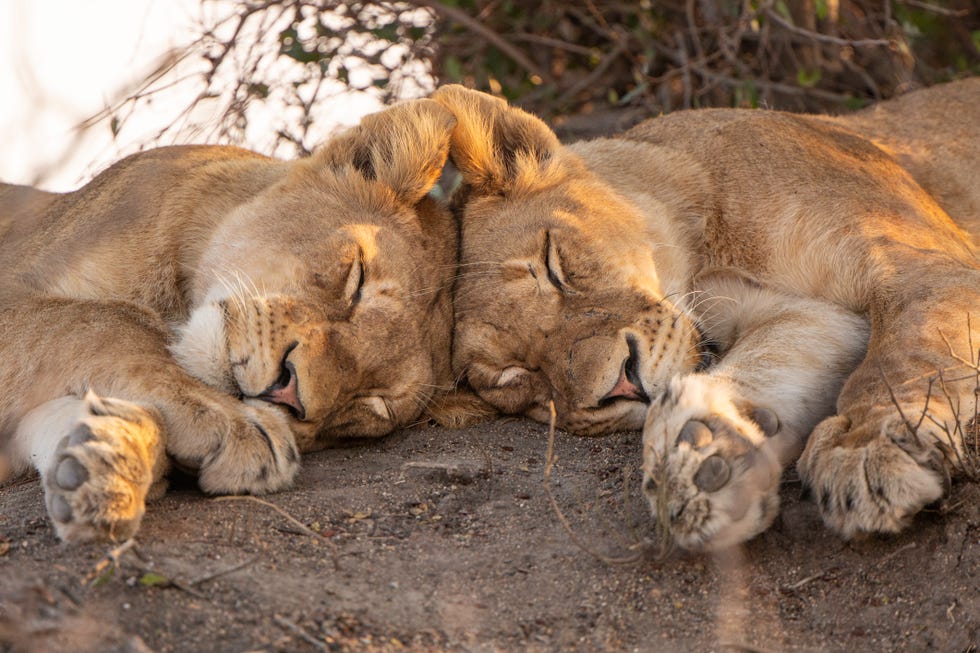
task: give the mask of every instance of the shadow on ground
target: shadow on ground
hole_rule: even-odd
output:
[[[543,482],[548,428],[525,420],[503,420],[455,431],[435,428],[407,431],[363,447],[333,450],[308,456],[295,489],[263,498],[275,507],[248,499],[214,500],[189,487],[177,488],[151,506],[135,545],[118,553],[118,563],[105,560],[109,546],[61,546],[45,518],[39,482],[27,478],[0,487],[0,652],[83,651],[451,651],[831,651],[886,650],[974,651],[980,636],[980,488],[975,484],[959,484],[945,508],[923,514],[905,535],[845,543],[824,529],[811,502],[800,500],[800,482],[791,472],[784,480],[782,515],[768,532],[728,556],[677,555],[658,560],[650,521],[639,495],[638,433],[590,439],[558,434],[551,485],[556,502],[577,536],[592,552],[575,543],[552,508]],[[611,563],[607,558],[639,558],[630,564]]]

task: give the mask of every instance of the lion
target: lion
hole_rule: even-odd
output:
[[[545,123],[499,99],[455,85],[441,87],[431,96],[457,117],[449,152],[463,179],[452,203],[461,221],[460,271],[455,288],[454,373],[497,410],[548,422],[553,401],[559,427],[585,436],[643,428],[643,492],[674,545],[693,550],[717,549],[746,541],[769,527],[778,511],[781,472],[795,461],[827,524],[844,537],[899,530],[922,508],[942,498],[968,458],[964,433],[977,414],[980,286],[980,77],[908,94],[851,116],[827,117],[748,109],[686,110],[643,122],[621,135],[563,146]]]
[[[121,160],[75,192],[60,195],[20,186],[0,186],[0,295],[0,378],[7,390],[0,400],[0,422],[11,462],[18,472],[32,465],[40,472],[47,509],[59,537],[68,541],[129,538],[137,531],[148,501],[163,492],[168,461],[195,473],[206,493],[269,493],[289,486],[298,471],[299,454],[349,439],[381,436],[416,420],[435,391],[450,381],[451,289],[456,260],[457,228],[447,207],[428,196],[445,163],[454,117],[432,100],[415,100],[364,118],[360,125],[329,141],[308,158],[284,162],[231,146],[176,146],[150,150]]]

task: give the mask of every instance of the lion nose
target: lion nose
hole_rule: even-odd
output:
[[[604,405],[617,398],[621,398],[649,403],[649,398],[643,387],[639,371],[640,367],[639,349],[635,337],[631,334],[627,334],[626,338],[628,349],[628,356],[623,362],[618,380],[612,389],[598,401],[600,405]]]
[[[281,373],[275,382],[263,391],[257,398],[267,402],[287,406],[295,417],[301,420],[305,418],[305,409],[299,397],[298,386],[298,381],[295,369],[292,363],[287,361],[283,365]]]

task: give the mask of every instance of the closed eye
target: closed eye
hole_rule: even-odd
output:
[[[395,418],[387,399],[377,395],[361,397],[360,401],[378,417],[386,421],[391,421]]]
[[[345,285],[344,292],[344,297],[351,308],[360,300],[361,292],[365,278],[365,269],[362,251],[358,247],[358,252],[351,265]]]
[[[544,260],[548,278],[552,285],[561,292],[569,295],[576,293],[570,286],[563,270],[560,255],[556,241],[548,231],[545,236]]]

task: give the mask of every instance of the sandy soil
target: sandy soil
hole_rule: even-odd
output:
[[[923,514],[904,535],[845,543],[825,529],[792,472],[784,480],[782,515],[769,532],[725,556],[675,554],[660,560],[650,520],[640,497],[636,432],[591,440],[558,433],[549,487],[573,534],[563,526],[545,485],[547,427],[516,418],[456,431],[432,428],[407,431],[368,445],[308,455],[296,488],[263,499],[209,499],[185,481],[151,506],[135,545],[118,553],[116,564],[105,561],[110,547],[59,545],[44,514],[40,485],[32,478],[0,486],[0,651],[158,651],[600,651],[976,651],[980,635],[980,486],[959,483],[945,508]]]

